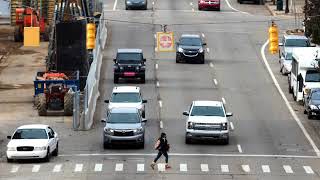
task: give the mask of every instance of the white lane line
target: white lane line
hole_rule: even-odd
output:
[[[158,87],[160,87],[160,84],[158,80],[156,83],[157,88]]]
[[[155,46],[155,52],[159,51],[158,50],[157,46],[156,48]]]
[[[157,37],[157,35],[155,33],[154,36],[155,40]]]
[[[202,34],[201,34],[204,39],[205,37],[204,33],[203,32]]]
[[[95,164],[94,172],[95,171],[97,172],[102,171],[103,164]]]
[[[226,104],[226,101],[224,97],[222,97],[222,100],[223,104]]]
[[[303,166],[304,169],[307,174],[314,174],[314,172],[310,166]]]
[[[217,85],[218,85],[218,82],[215,78],[214,80],[214,84]]]
[[[250,14],[248,12],[244,12],[234,8],[235,7],[232,7],[228,0],[225,0],[227,4],[229,7],[230,8],[235,11],[246,14]]]
[[[159,65],[157,64],[155,64],[155,69],[158,69],[159,67]]]
[[[81,172],[83,168],[83,164],[76,164],[74,171],[75,172]]]
[[[115,171],[123,171],[123,163],[117,163],[115,167]]]
[[[180,164],[180,171],[185,172],[187,172],[187,164]]]
[[[144,171],[144,164],[137,164],[137,171],[140,172]]]
[[[294,111],[292,107],[287,99],[278,82],[274,75],[266,58],[265,53],[265,49],[269,42],[269,40],[267,40],[265,44],[261,47],[261,55],[265,65],[275,85],[286,104],[292,116],[295,120],[300,128],[307,139],[318,157],[320,157],[320,152],[318,148],[307,131]]]
[[[60,172],[61,170],[62,164],[57,164],[56,166],[55,164],[53,171],[51,172]]]
[[[165,171],[165,164],[163,163],[159,163],[158,166],[158,171]]]
[[[163,129],[163,121],[161,119],[160,124],[160,129]]]
[[[221,172],[227,173],[228,171],[229,173],[229,169],[228,165],[221,165]]]
[[[38,172],[40,169],[41,165],[33,165],[32,172]]]
[[[201,171],[204,172],[208,172],[209,170],[208,164],[201,164]]]
[[[209,65],[212,69],[214,66],[212,62],[210,62]]]
[[[292,168],[290,167],[292,166],[287,165],[283,165],[283,167],[286,173],[288,174],[292,174],[293,172]]]
[[[117,0],[115,0],[113,8],[113,11],[117,10],[116,9],[117,4]]]
[[[234,126],[233,122],[230,122],[230,126],[231,130],[234,130]]]
[[[194,8],[192,8],[192,12],[195,12]]]
[[[244,172],[249,173],[250,171],[250,166],[248,165],[242,165],[242,168]]]
[[[237,145],[237,146],[239,153],[243,153],[242,149],[240,144]]]
[[[210,50],[209,47],[208,49],[207,47],[206,50],[209,54]]]
[[[193,6],[193,2],[190,2],[190,6]]]
[[[15,173],[19,170],[20,166],[18,165],[13,165],[10,172],[13,173]]]
[[[265,173],[270,173],[271,172],[270,169],[269,165],[262,165],[262,171]]]
[[[159,105],[161,109],[162,107],[162,102],[163,101],[159,100]]]

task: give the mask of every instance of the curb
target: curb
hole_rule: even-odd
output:
[[[265,4],[266,7],[272,16],[276,16],[275,12],[272,10],[269,4]]]

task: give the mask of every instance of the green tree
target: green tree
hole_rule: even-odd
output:
[[[312,38],[312,41],[317,44],[320,44],[320,0],[306,0],[306,5],[305,3],[304,11],[306,15],[305,23],[306,33],[307,36]]]

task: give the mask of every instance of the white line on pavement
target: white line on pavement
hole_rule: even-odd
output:
[[[270,173],[271,172],[270,169],[269,165],[262,165],[262,171],[265,173]]]
[[[204,39],[205,37],[204,33],[203,32],[202,34],[201,34]]]
[[[314,174],[314,172],[310,166],[303,166],[304,169],[307,174]]]
[[[94,172],[95,171],[102,171],[103,164],[95,164]]]
[[[234,130],[234,126],[233,122],[230,122],[230,126],[231,130]]]
[[[228,171],[229,173],[229,169],[228,165],[221,165],[221,172],[227,173]]]
[[[163,121],[161,119],[160,124],[160,129],[163,129]]]
[[[287,165],[283,165],[283,167],[286,173],[290,173],[289,174],[293,173],[293,171],[291,167],[292,166]]]
[[[250,171],[250,166],[248,165],[242,165],[242,168],[244,172],[249,173]]]
[[[228,0],[225,0],[227,4],[229,7],[230,8],[235,11],[246,14],[250,14],[248,12],[244,12],[239,10],[232,7]]]
[[[163,163],[159,163],[158,166],[158,171],[165,171],[165,164]]]
[[[155,48],[155,52],[159,51],[158,50],[156,46]]]
[[[38,172],[39,171],[41,166],[39,165],[33,165],[32,172]]]
[[[137,164],[137,171],[140,172],[144,171],[144,164]]]
[[[209,171],[208,164],[201,164],[201,171],[204,172],[208,172]]]
[[[123,163],[117,163],[115,167],[115,171],[123,171]]]
[[[159,105],[161,109],[162,107],[162,102],[163,101],[159,100]]]
[[[207,47],[206,50],[209,54],[210,50],[209,47],[208,49]]]
[[[214,80],[214,84],[217,85],[218,83],[218,82],[215,78]]]
[[[155,68],[158,69],[159,65],[157,64],[155,64]]]
[[[195,12],[194,8],[192,8],[192,12]]]
[[[160,84],[158,80],[156,83],[157,88],[158,87],[160,87]]]
[[[117,0],[115,0],[113,8],[113,11],[117,10],[116,9],[117,4]]]
[[[185,172],[187,172],[187,164],[180,164],[180,171]]]
[[[222,100],[223,104],[226,104],[226,101],[224,97],[222,97]]]
[[[13,173],[15,173],[19,170],[20,166],[18,165],[13,165],[10,172]]]
[[[154,36],[155,40],[157,37],[157,35],[155,33]]]
[[[62,164],[58,164],[54,166],[53,172],[60,172],[61,170]]]
[[[81,172],[83,168],[83,164],[76,164],[74,171],[75,172]]]
[[[239,153],[242,153],[243,152],[240,144],[237,145],[237,146]]]
[[[214,66],[212,62],[210,62],[209,65],[212,69]]]
[[[320,157],[320,152],[318,148],[307,131],[294,111],[292,107],[287,99],[278,82],[274,75],[266,58],[265,53],[265,49],[269,42],[269,40],[267,40],[263,46],[261,48],[261,55],[265,65],[275,85],[288,108],[292,116],[295,120],[300,128],[307,139],[318,157]]]

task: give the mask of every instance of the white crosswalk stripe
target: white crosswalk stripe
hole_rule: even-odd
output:
[[[117,163],[115,167],[115,171],[123,171],[123,163]]]
[[[98,172],[96,171],[102,171],[103,164],[95,164],[95,165],[94,171]]]
[[[38,172],[39,171],[41,166],[39,165],[33,165],[32,172]]]
[[[265,173],[270,173],[271,172],[270,169],[269,165],[262,165],[262,171]]]
[[[158,171],[165,171],[165,164],[163,163],[159,163],[158,166]]]
[[[242,168],[244,172],[249,173],[250,171],[250,166],[248,165],[242,165]]]
[[[75,167],[74,172],[81,172],[83,169],[83,164],[76,164]]]
[[[204,172],[208,172],[209,170],[208,164],[201,164],[201,171]]]
[[[303,166],[304,169],[307,174],[314,174],[314,172],[310,166]]]
[[[144,164],[137,164],[137,171],[140,172],[144,171]]]
[[[19,170],[20,166],[18,165],[13,165],[10,172],[13,173],[15,173]]]
[[[187,172],[187,164],[180,164],[180,171],[185,172]]]
[[[221,172],[226,172],[224,173],[229,172],[229,168],[228,165],[221,165]]]
[[[62,164],[58,164],[54,166],[53,172],[60,172],[61,170]]]
[[[290,174],[294,172],[293,171],[291,167],[292,166],[287,165],[283,165],[283,167],[286,173]]]

